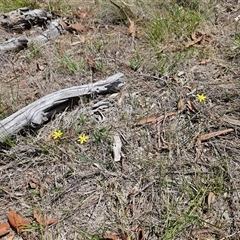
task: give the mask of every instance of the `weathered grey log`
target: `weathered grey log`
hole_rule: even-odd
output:
[[[61,26],[60,20],[53,20],[55,21],[51,21],[47,29],[41,33],[35,36],[32,36],[28,38],[29,40],[29,42],[37,42],[42,44],[47,42],[58,37],[64,33],[65,32],[66,32],[62,25]]]
[[[85,95],[97,94],[101,94],[109,92],[118,88],[125,84],[121,78],[123,75],[122,73],[118,73],[108,78],[91,84],[86,84],[81,86],[77,86],[65,89],[63,89],[45,96],[23,108],[0,122],[0,142],[4,142],[7,138],[23,129],[23,128],[28,126],[34,128],[41,126],[45,122],[51,119],[54,114],[66,108],[69,103],[69,100]]]
[[[30,10],[29,8],[25,7],[26,8],[22,8],[6,13],[0,15],[0,24],[5,28],[10,31],[18,32],[22,32],[27,29],[29,29],[36,25],[45,27],[53,18],[52,14],[40,9],[38,9]]]
[[[26,37],[22,36],[21,36],[17,38],[13,38],[3,43],[0,43],[0,52],[10,51],[13,50],[22,49],[26,47],[27,47],[29,41]]]
[[[65,30],[60,23],[56,20],[55,20],[51,22],[46,30],[41,33],[34,36],[27,37],[25,36],[21,36],[17,38],[13,38],[3,43],[0,43],[0,52],[3,52],[13,50],[21,49],[27,47],[28,44],[33,42],[43,44],[62,35],[65,31]]]
[[[5,14],[0,15],[0,24],[8,30],[24,32],[23,31],[30,28],[38,27],[32,35],[28,36],[22,36],[10,39],[6,42],[0,43],[0,52],[3,52],[13,50],[21,49],[27,47],[29,43],[33,42],[43,44],[49,41],[58,37],[66,32],[66,31],[60,21],[61,20],[53,20],[53,16],[49,13],[39,9],[31,10],[27,8],[22,8],[15,11]],[[40,29],[39,26],[44,26]],[[44,28],[45,30],[41,29]]]

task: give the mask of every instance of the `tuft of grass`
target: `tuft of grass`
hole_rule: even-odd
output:
[[[230,50],[231,51],[227,52],[227,56],[229,59],[236,58],[240,56],[240,33],[237,33],[235,36],[234,40],[233,40],[231,45]]]
[[[174,239],[183,231],[190,227],[190,226],[197,225],[202,222],[198,215],[201,208],[205,199],[206,194],[206,190],[199,186],[194,186],[186,181],[188,180],[183,180],[182,187],[182,195],[177,199],[170,196],[168,197],[168,201],[165,208],[165,227],[163,233],[163,239],[167,240]],[[180,211],[180,205],[184,203],[185,200],[184,208]]]
[[[11,148],[15,147],[15,145],[14,141],[9,138],[6,138],[4,142],[7,146]]]
[[[60,63],[64,68],[68,70],[73,74],[77,72],[78,70],[78,66],[74,61],[68,54],[65,53],[61,55],[59,54],[57,54],[57,58],[58,58]]]
[[[142,20],[140,23],[140,29],[139,34],[145,38],[149,49],[148,49],[146,60],[145,66],[155,72],[165,73],[166,72],[173,72],[179,63],[193,54],[194,48],[195,47],[186,49],[182,47],[191,39],[191,34],[209,17],[209,13],[208,9],[211,5],[210,1],[206,1],[206,4],[195,1],[191,1],[187,4],[183,1],[171,0],[166,2],[164,1],[154,2],[156,6],[152,11],[151,9],[152,16],[148,16],[147,20]],[[149,52],[152,52],[150,61],[149,58]],[[164,50],[166,46],[168,48],[165,50]]]
[[[109,129],[106,128],[106,127],[102,127],[104,128],[94,130],[93,135],[93,137],[96,143],[99,144],[103,142],[107,142],[109,139]]]
[[[52,12],[56,13],[54,14],[63,15],[67,15],[67,13],[69,13],[71,9],[71,7],[69,3],[69,1],[63,0],[55,0],[51,1],[48,1],[47,6],[47,11]]]
[[[8,108],[3,102],[1,93],[0,96],[0,120],[4,119],[6,116],[6,111]]]
[[[34,43],[30,43],[28,47],[29,52],[27,53],[26,57],[27,61],[31,62],[34,59],[42,56],[42,51],[43,47],[41,45]]]
[[[16,90],[12,87],[10,87],[11,92],[11,96],[12,104],[17,105],[18,103],[19,95],[18,91],[14,91]]]
[[[77,134],[78,134],[82,133],[84,125],[89,121],[89,119],[87,115],[86,114],[82,114],[77,120],[77,123],[75,129]]]
[[[196,29],[197,24],[201,21],[202,17],[200,13],[189,9],[179,7],[177,4],[172,3],[164,8],[165,11],[160,14],[155,15],[147,28],[148,29],[147,34],[150,43],[153,47],[157,46],[161,43],[165,43],[171,40],[177,40],[182,37],[190,36],[192,32]]]
[[[34,9],[39,7],[38,1],[36,0],[1,0],[0,3],[0,12],[7,12],[18,9],[18,8],[27,7],[31,9]]]
[[[137,71],[141,65],[141,64],[143,60],[139,51],[136,51],[136,56],[132,58],[129,62],[130,64],[130,68],[135,71]]]

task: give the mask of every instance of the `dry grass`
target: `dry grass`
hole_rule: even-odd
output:
[[[75,108],[61,113],[34,133],[27,130],[22,134],[15,135],[9,144],[13,147],[2,148],[0,158],[0,220],[5,222],[7,213],[11,208],[29,220],[33,220],[32,209],[39,209],[45,216],[58,218],[60,222],[47,228],[37,225],[30,232],[32,239],[103,239],[104,235],[112,233],[122,233],[131,239],[238,239],[240,223],[239,173],[240,169],[239,148],[239,100],[240,88],[238,63],[239,59],[239,39],[238,22],[233,20],[238,16],[240,5],[232,1],[153,1],[114,1],[121,7],[118,8],[109,1],[41,2],[41,6],[68,17],[69,22],[80,22],[91,27],[89,31],[74,35],[69,33],[45,46],[33,45],[19,52],[10,52],[1,56],[0,109],[0,117],[4,118],[29,103],[47,94],[60,89],[103,79],[119,71],[123,72],[126,85],[117,93],[80,99],[79,104]],[[112,154],[113,137],[115,133],[119,133],[123,142],[121,162],[114,162]],[[175,110],[178,114],[165,118],[155,124],[135,125],[138,120],[153,115],[164,115]],[[233,127],[233,132],[206,140],[197,145],[197,138],[201,135]],[[91,13],[91,18],[84,20],[75,19],[74,13],[75,7],[80,7]],[[193,32],[205,34],[205,39],[186,49],[186,44],[192,41],[191,36]],[[108,102],[108,108],[93,111],[91,106],[102,100]],[[129,36],[127,32],[129,25],[127,17],[135,21],[135,36]],[[65,134],[59,142],[51,139],[52,132],[59,129]],[[77,140],[82,132],[90,137],[86,144],[80,145]],[[196,99],[197,94],[206,94],[207,100],[201,103]],[[91,68],[87,58],[90,54],[95,61],[97,67]],[[98,121],[99,112],[104,115],[104,121]],[[44,71],[37,70],[37,64],[44,66]],[[183,109],[179,110],[179,100],[184,102]],[[30,187],[33,181],[37,182],[36,188]],[[201,60],[209,60],[205,63],[199,64]],[[140,236],[144,229],[144,238]]]

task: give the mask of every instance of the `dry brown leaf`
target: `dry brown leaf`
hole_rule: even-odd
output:
[[[2,105],[0,107],[0,113],[2,113],[9,108],[7,107],[9,106]]]
[[[75,14],[76,16],[81,19],[89,18],[90,16],[90,15],[87,11],[79,9],[75,12]]]
[[[129,19],[130,24],[128,29],[128,33],[129,35],[133,35],[133,34],[135,31],[135,25],[134,21],[130,20]]]
[[[217,136],[228,133],[233,131],[235,130],[231,128],[229,129],[224,130],[208,133],[209,134],[200,135],[197,139],[197,145],[200,145],[202,141],[204,141]]]
[[[40,183],[42,182],[38,180],[33,177],[31,177],[28,184],[29,184],[30,188],[33,189],[39,190],[39,193],[40,197],[43,197],[44,191],[44,187],[42,183]],[[52,136],[51,137],[52,139]]]
[[[41,215],[38,214],[37,210],[34,210],[33,213],[34,217],[38,223],[39,223],[44,226],[47,226],[55,223],[59,220],[58,219],[54,218],[46,218]]]
[[[127,240],[127,239],[126,235],[122,232],[121,231],[120,236],[122,240]]]
[[[8,222],[3,222],[5,223],[1,223],[0,226],[0,237],[5,235],[10,232],[10,226]]]
[[[79,32],[84,32],[88,30],[89,29],[85,26],[80,24],[70,24],[69,27],[71,30]]]
[[[184,111],[185,107],[184,103],[184,99],[180,99],[178,103],[178,111],[179,113],[183,111]]]
[[[103,239],[108,240],[117,240],[119,236],[118,234],[108,234],[110,235],[105,235],[103,238]]]
[[[220,120],[234,125],[240,126],[240,121],[239,120],[227,117],[224,117],[220,118]]]
[[[209,209],[211,205],[215,200],[215,194],[212,192],[211,191],[208,195],[207,202]]]
[[[16,235],[12,235],[10,236],[5,240],[13,240],[15,236]]]
[[[10,236],[5,240],[13,240],[15,236],[16,235],[12,235]]]
[[[37,188],[37,184],[33,182],[29,182],[29,185],[31,189],[36,189]]]
[[[144,229],[142,229],[140,228],[138,232],[138,239],[140,240],[144,240]]]
[[[15,211],[10,211],[8,214],[8,219],[12,227],[16,228],[18,230],[19,227],[22,226],[23,218],[21,216],[17,215]]]
[[[59,23],[62,27],[64,29],[68,31],[69,31],[69,27],[68,24],[67,24],[64,22],[59,20],[58,23],[59,21]]]
[[[197,109],[195,106],[191,101],[187,101],[187,106],[189,109],[191,111],[195,113],[199,111]]]
[[[23,232],[23,227],[27,226],[31,224],[29,221],[25,220],[19,215],[17,215],[15,211],[9,211],[8,216],[8,220],[11,226],[16,229],[18,233],[20,233],[25,236],[26,236],[27,233],[25,232]]]
[[[92,56],[90,55],[86,55],[87,60],[90,66],[93,67],[95,66],[95,62]]]
[[[42,198],[44,194],[44,187],[42,183],[39,183],[39,189],[40,197]]]
[[[185,45],[185,48],[187,48],[196,44],[202,41],[203,39],[203,35],[201,35],[195,39],[192,41],[191,41]]]
[[[167,113],[163,115],[159,116],[157,115],[149,116],[151,117],[144,118],[138,121],[135,125],[136,126],[137,126],[149,123],[155,124],[156,123],[159,121],[160,121],[167,117],[177,115],[177,112],[171,112]]]

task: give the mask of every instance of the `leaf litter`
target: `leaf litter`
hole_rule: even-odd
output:
[[[28,238],[28,234],[26,230],[31,227],[32,223],[32,222],[27,220],[23,218],[14,211],[12,210],[10,211],[9,211],[7,216],[8,220],[8,222],[6,222],[0,223],[0,237],[3,236],[8,235],[6,234],[10,233],[12,227],[18,234],[19,234],[23,236],[24,238]],[[46,227],[47,226],[54,224],[58,222],[58,219],[54,218],[49,218],[45,217],[38,213],[39,212],[35,209],[33,212],[33,216],[39,224]],[[12,235],[7,238],[8,239],[13,239],[14,237],[14,235]]]
[[[211,138],[219,136],[223,134],[225,134],[233,131],[235,130],[231,128],[229,129],[222,130],[214,132],[213,132],[206,134],[201,135],[197,137],[197,141],[196,144],[199,145],[200,145],[202,141],[205,141],[210,139]]]
[[[9,233],[10,231],[10,226],[8,222],[3,222],[5,223],[0,223],[0,237],[5,235]]]
[[[85,19],[91,17],[91,15],[86,11],[81,9],[77,9],[75,13],[76,16],[80,19]]]
[[[8,216],[8,220],[11,226],[15,229],[16,229],[17,233],[21,234],[26,237],[27,236],[27,232],[24,232],[24,228],[25,228],[31,225],[31,223],[29,221],[24,219],[14,211],[9,211]]]
[[[46,226],[57,223],[58,221],[58,219],[54,218],[47,218],[38,213],[39,212],[36,209],[33,211],[33,215],[37,222],[44,226]]]

